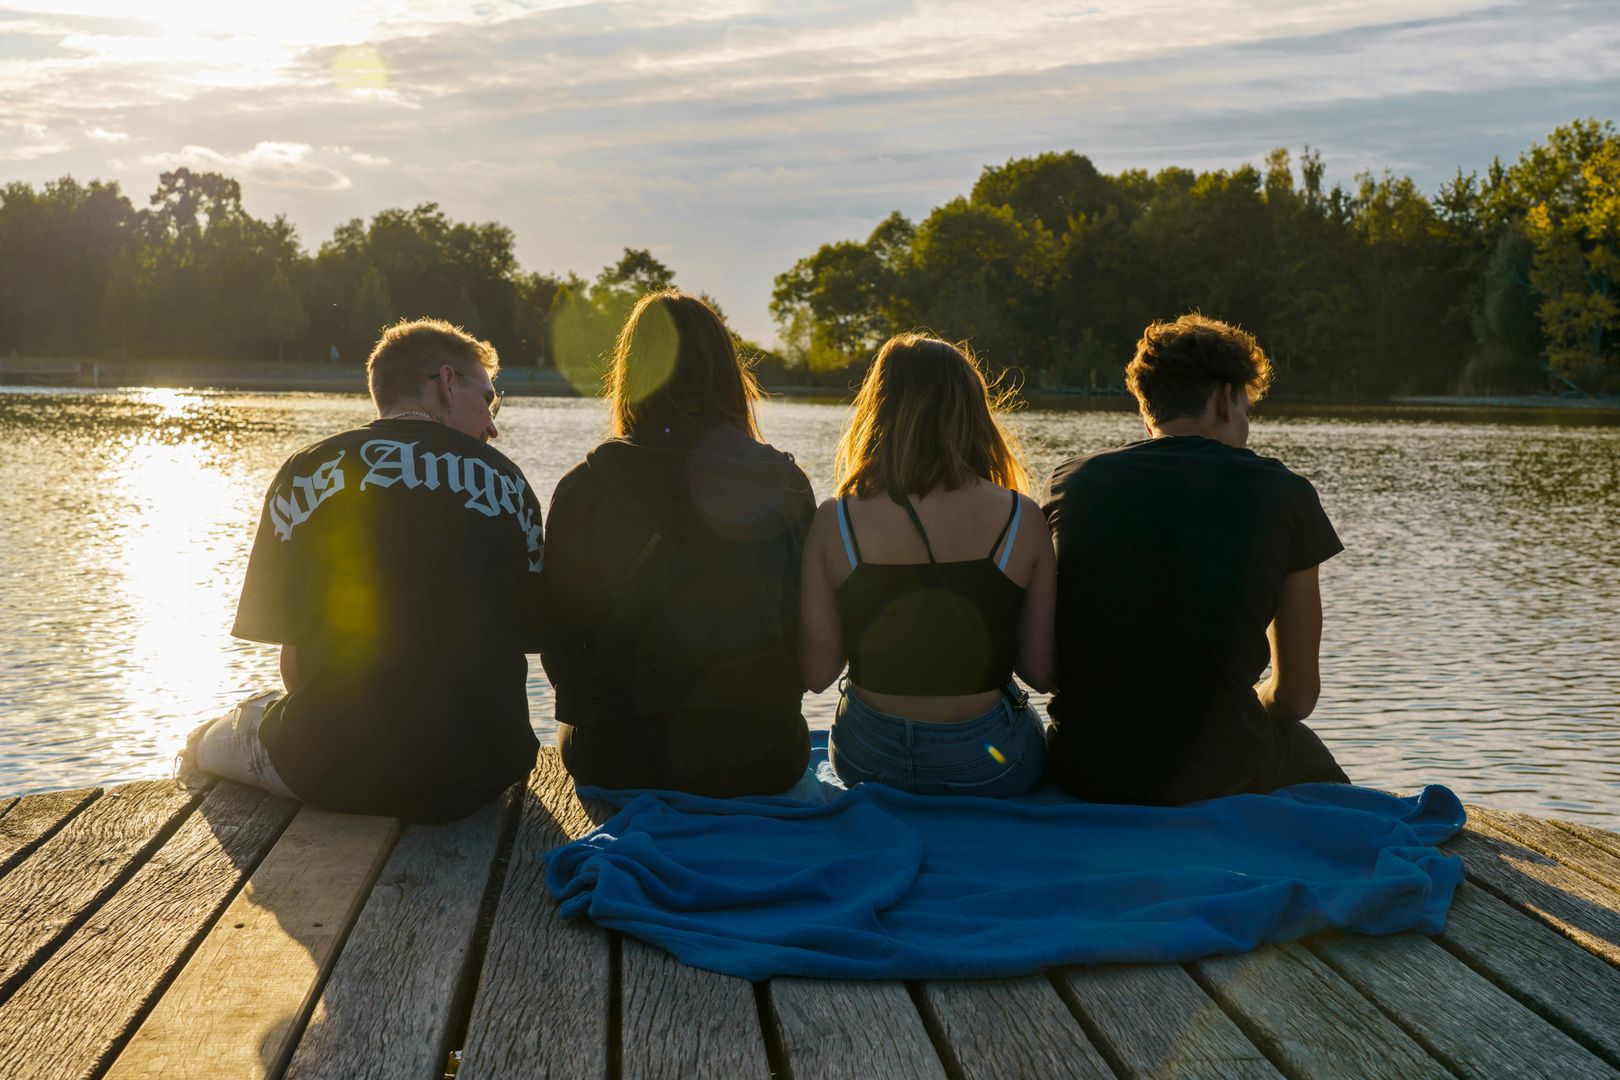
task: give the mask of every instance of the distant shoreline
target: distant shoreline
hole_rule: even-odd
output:
[[[240,391],[367,393],[364,365],[182,360],[79,360],[0,357],[0,388],[53,387],[86,389],[133,388],[138,387]],[[1276,403],[1290,407],[1340,407],[1350,405],[1485,410],[1508,409],[1620,411],[1620,397],[1580,397],[1545,394],[1513,395],[1405,395],[1349,401],[1341,398],[1275,396]],[[499,387],[510,396],[586,397],[556,368],[504,367],[499,374]],[[1029,404],[1058,406],[1084,403],[1130,409],[1130,399],[1121,392],[1086,388],[1043,387],[1026,393]],[[800,400],[848,401],[854,390],[833,386],[785,385],[764,387],[769,395]]]

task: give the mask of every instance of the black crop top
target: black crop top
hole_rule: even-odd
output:
[[[930,562],[919,564],[875,564],[862,561],[844,498],[838,504],[839,528],[853,572],[835,590],[851,682],[866,690],[896,695],[965,695],[1004,688],[1011,680],[1017,652],[1018,628],[1025,590],[1006,577],[1003,569],[1014,542],[1021,511],[1020,497],[1012,492],[1013,507],[989,554],[981,559],[941,563],[933,561],[931,546],[909,501],[904,504],[927,548]],[[999,562],[994,556],[1006,543]]]

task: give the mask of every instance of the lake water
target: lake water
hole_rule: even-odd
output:
[[[1257,411],[1251,445],[1313,479],[1348,549],[1321,570],[1325,610],[1322,698],[1312,722],[1357,782],[1402,791],[1441,781],[1471,801],[1620,828],[1620,416],[1604,413],[1393,411],[1265,407]],[[370,418],[369,402],[358,395],[139,391],[0,391],[0,795],[164,775],[188,728],[278,680],[274,648],[233,640],[228,633],[263,492],[282,459],[295,448]],[[556,479],[599,439],[606,419],[599,401],[519,398],[504,407],[499,446],[522,467],[546,503]],[[1013,421],[1038,477],[1074,452],[1119,444],[1139,436],[1134,414],[1108,409],[1028,410]],[[796,455],[821,495],[830,491],[833,445],[846,413],[838,406],[793,402],[768,405],[761,419],[770,440]],[[543,741],[552,733],[550,690],[537,659],[531,661],[531,715]],[[816,728],[830,724],[835,694],[808,697],[806,713]]]

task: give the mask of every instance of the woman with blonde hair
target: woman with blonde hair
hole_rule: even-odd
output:
[[[667,290],[641,298],[623,325],[608,374],[609,437],[557,483],[549,514],[540,592],[547,644],[541,658],[554,689],[562,761],[577,782],[617,788],[666,788],[722,797],[784,791],[801,779],[810,755],[796,655],[800,566],[805,538],[815,505],[809,482],[791,458],[761,441],[753,410],[761,392],[719,316],[700,298]]]
[[[1037,691],[1050,688],[1056,572],[1050,537],[1040,509],[1024,492],[1028,480],[978,364],[967,350],[935,338],[905,333],[885,343],[865,377],[835,459],[836,497],[819,508],[806,546],[802,588],[800,660],[806,683],[813,691],[827,687],[848,661],[848,672],[830,739],[830,760],[846,784],[873,779],[919,793],[1009,795],[1024,793],[1040,779],[1046,758],[1043,723],[1013,679],[1014,670]]]

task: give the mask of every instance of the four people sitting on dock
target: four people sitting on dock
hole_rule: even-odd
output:
[[[1343,549],[1309,481],[1246,448],[1250,406],[1268,391],[1273,371],[1252,335],[1197,314],[1148,327],[1126,372],[1149,438],[1064,462],[1051,477],[1043,515],[982,370],[966,348],[912,333],[890,339],[871,363],[836,454],[836,496],[818,509],[803,470],[761,438],[754,414],[761,391],[718,315],[702,299],[668,290],[643,297],[622,328],[609,373],[610,436],[556,484],[544,561],[539,506],[520,470],[495,450],[494,349],[445,323],[425,319],[388,329],[367,364],[379,420],[298,451],[280,470],[267,496],[233,633],[281,645],[285,692],[264,692],[190,734],[182,764],[338,810],[437,822],[467,813],[528,773],[537,745],[528,723],[525,652],[540,652],[554,691],[562,762],[579,783],[618,788],[664,788],[722,797],[783,792],[803,778],[810,754],[801,694],[826,688],[848,665],[828,753],[843,782],[876,781],[922,793],[1016,796],[1047,776],[1085,800],[1169,804],[1347,777],[1303,721],[1316,705],[1322,616],[1316,566]],[[1013,676],[1054,692],[1049,731]]]
[[[494,348],[441,321],[421,319],[387,329],[368,360],[369,385],[379,419],[297,451],[280,469],[265,498],[233,631],[238,638],[280,644],[284,691],[263,691],[190,734],[180,764],[183,779],[207,772],[338,811],[389,815],[412,821],[440,821],[464,816],[528,774],[539,746],[529,723],[525,653],[539,651],[539,583],[543,556],[540,506],[518,466],[487,444],[497,436]]]
[[[1349,782],[1329,751],[1304,724],[1319,694],[1318,654],[1322,622],[1316,567],[1343,549],[1309,481],[1247,448],[1250,408],[1271,386],[1272,367],[1251,334],[1210,318],[1188,315],[1147,328],[1125,373],[1146,425],[1147,440],[1067,460],[1051,476],[1045,510],[1055,533],[1058,585],[1051,775],[1065,790],[1093,801],[1174,804],[1244,792],[1261,793],[1305,781]],[[1257,687],[1269,660],[1271,676]]]
[[[1037,506],[1023,491],[1028,483],[1013,442],[998,420],[983,373],[969,353],[936,338],[904,333],[884,344],[866,375],[836,454],[837,496],[819,507],[804,564],[802,670],[809,689],[824,690],[849,665],[829,743],[829,759],[843,782],[877,781],[921,793],[1005,796],[1025,793],[1041,779],[1046,757],[1042,719],[1013,680],[1014,669],[1035,690],[1048,690],[1052,661],[1054,559],[1050,538]]]

